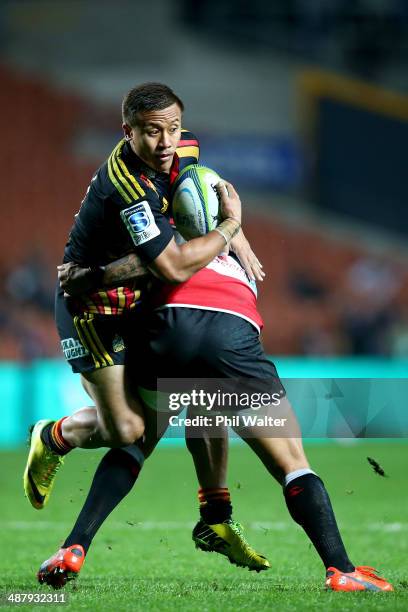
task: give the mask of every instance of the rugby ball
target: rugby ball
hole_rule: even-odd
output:
[[[193,164],[183,169],[177,177],[173,185],[172,208],[173,216],[177,231],[187,240],[206,234],[217,226],[221,219],[219,213],[219,202],[215,186],[221,179],[217,173],[203,165]]]

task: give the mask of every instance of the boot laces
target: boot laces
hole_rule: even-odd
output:
[[[372,567],[368,566],[359,566],[355,568],[357,570],[364,575],[365,575],[380,581],[386,582],[386,580],[378,575],[378,570]]]
[[[47,462],[48,466],[42,475],[41,485],[47,487],[55,476],[56,473],[63,461],[62,457],[50,452],[51,453],[47,453]]]
[[[239,536],[240,540],[240,547],[243,553],[253,559],[257,559],[259,556],[253,548],[249,544],[245,538],[243,534],[243,526],[239,523],[235,521],[228,522],[228,523],[232,531]]]

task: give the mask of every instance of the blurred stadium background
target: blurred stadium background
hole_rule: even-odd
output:
[[[405,0],[67,0],[0,0],[0,164],[2,205],[0,211],[0,392],[3,406],[0,433],[0,484],[2,493],[3,589],[32,591],[38,565],[62,541],[84,498],[101,452],[71,453],[46,511],[35,513],[23,497],[21,478],[26,458],[24,444],[28,425],[39,418],[63,416],[88,402],[79,382],[62,358],[53,319],[53,292],[67,234],[94,171],[121,136],[120,104],[123,94],[135,84],[154,79],[171,85],[186,103],[185,123],[201,140],[202,161],[236,184],[245,205],[245,229],[269,276],[259,291],[260,308],[265,320],[264,345],[291,387],[300,418],[311,419],[333,399],[337,412],[325,435],[336,437],[408,438],[407,384],[408,362],[408,186],[406,166],[408,127],[408,9]],[[118,509],[98,537],[77,587],[68,590],[76,609],[173,610],[205,610],[270,609],[345,609],[343,600],[322,593],[322,565],[299,529],[291,524],[278,489],[243,445],[232,446],[229,479],[237,518],[245,523],[251,543],[271,558],[273,571],[255,577],[192,549],[189,529],[196,516],[196,481],[186,449],[172,445],[153,455],[134,493]],[[371,440],[360,444],[312,444],[308,450],[312,466],[326,479],[350,554],[359,563],[373,563],[399,590],[390,600],[349,599],[347,609],[406,610],[406,494],[407,455],[404,443]],[[371,471],[365,456],[377,458],[389,478],[381,478]],[[307,378],[320,378],[320,398],[307,393]]]
[[[186,102],[185,125],[201,139],[202,161],[236,184],[245,205],[245,229],[269,276],[260,290],[259,304],[265,320],[264,342],[267,352],[275,357],[282,375],[310,375],[311,363],[314,376],[339,376],[338,366],[351,377],[406,377],[408,361],[408,220],[406,166],[406,145],[408,134],[408,8],[403,0],[340,0],[308,2],[304,0],[173,0],[118,0],[114,2],[91,0],[4,0],[0,3],[1,153],[1,233],[0,376],[3,404],[0,446],[11,447],[22,443],[28,423],[40,416],[60,416],[81,405],[84,397],[78,380],[62,360],[53,320],[53,299],[56,265],[61,261],[65,240],[91,176],[120,137],[120,100],[131,85],[148,80],[160,80],[172,86]]]

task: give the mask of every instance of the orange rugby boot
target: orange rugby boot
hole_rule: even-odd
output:
[[[374,568],[367,566],[357,566],[353,572],[345,573],[333,567],[327,568],[325,585],[327,589],[335,591],[371,591],[375,592],[382,591],[392,591],[394,590],[391,584],[383,578],[379,576]]]
[[[61,589],[70,580],[74,579],[78,576],[85,559],[85,553],[82,546],[74,544],[66,548],[62,548],[49,559],[42,564],[38,572],[37,577],[40,584],[47,584],[55,589]]]

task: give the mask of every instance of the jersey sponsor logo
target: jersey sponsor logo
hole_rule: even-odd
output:
[[[71,360],[79,358],[88,355],[89,353],[88,351],[78,339],[72,338],[68,338],[61,341],[61,346],[66,360]]]
[[[211,269],[219,274],[237,279],[249,287],[257,297],[257,288],[256,281],[250,279],[240,264],[233,258],[227,255],[223,255],[215,257],[206,267],[207,269]]]
[[[120,215],[128,230],[135,245],[139,246],[160,235],[160,231],[157,225],[152,211],[147,201],[144,201],[121,211]]]

